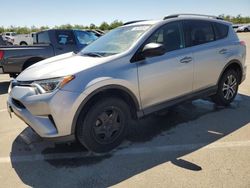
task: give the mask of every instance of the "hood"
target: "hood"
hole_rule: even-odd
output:
[[[37,63],[24,70],[17,78],[18,81],[31,81],[36,80],[47,79],[72,75],[73,75],[79,72],[93,67],[106,62],[110,59],[106,57],[101,58],[95,57],[90,57],[82,56],[75,54],[71,52],[50,58]]]

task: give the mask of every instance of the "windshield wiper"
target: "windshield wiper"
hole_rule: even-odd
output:
[[[99,53],[95,52],[90,52],[88,53],[84,53],[81,55],[85,56],[96,57],[102,57],[104,56]]]

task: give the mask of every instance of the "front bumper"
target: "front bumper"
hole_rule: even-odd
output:
[[[37,94],[34,88],[26,86],[16,86],[9,90],[9,95],[7,103],[8,109],[9,109],[33,129],[40,137],[45,138],[65,137],[66,136],[72,135],[71,129],[74,116],[76,111],[78,107],[77,99],[82,94],[61,90],[59,90],[49,94]]]
[[[247,66],[245,65],[243,68],[242,76],[241,83],[246,79]]]

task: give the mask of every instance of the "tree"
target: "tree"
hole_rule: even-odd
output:
[[[0,28],[0,33],[2,33],[6,30],[5,29],[2,25]]]
[[[99,27],[99,29],[103,30],[104,31],[109,30],[109,24],[107,22],[103,22]]]
[[[89,27],[89,29],[97,29],[97,26],[95,24],[91,23]]]
[[[123,25],[123,22],[121,21],[116,20],[112,22],[109,27],[109,30],[116,28]]]
[[[250,17],[242,17],[240,14],[236,16],[225,15],[223,14],[218,16],[225,20],[231,22],[235,24],[239,24],[250,23]]]

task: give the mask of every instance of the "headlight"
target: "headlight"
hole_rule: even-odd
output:
[[[65,85],[71,81],[76,77],[73,76],[67,76],[65,77],[57,78],[42,80],[34,81],[31,85],[37,89],[40,94],[46,93],[50,93],[54,91],[59,88],[61,88]]]

